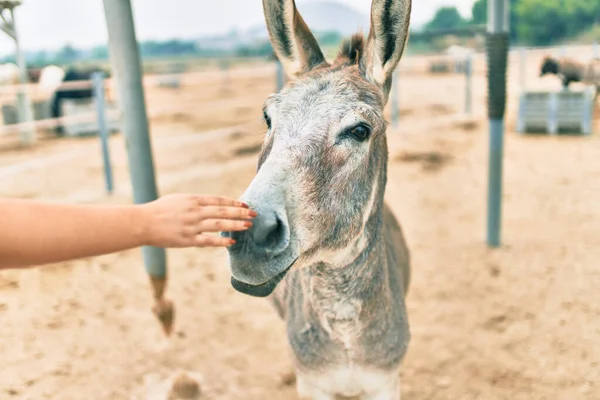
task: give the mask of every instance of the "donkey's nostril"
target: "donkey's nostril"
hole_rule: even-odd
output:
[[[285,237],[285,228],[282,222],[275,213],[260,215],[254,219],[254,224],[252,228],[252,238],[255,244],[256,245],[264,249],[273,250],[279,247],[283,244]]]

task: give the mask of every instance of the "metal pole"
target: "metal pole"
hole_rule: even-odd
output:
[[[391,101],[392,113],[392,125],[394,128],[398,128],[399,112],[399,103],[398,94],[399,96],[398,89],[399,85],[398,78],[398,72],[397,70],[393,72],[392,85]]]
[[[117,91],[122,112],[122,125],[127,144],[128,160],[135,203],[145,203],[155,200],[158,196],[149,132],[142,80],[141,62],[135,32],[133,15],[130,0],[103,0],[106,21],[108,33],[111,62],[117,87]],[[163,326],[166,333],[170,333],[172,322],[172,306],[163,297],[166,284],[167,266],[165,249],[146,246],[142,248],[146,271],[150,275],[156,301],[154,310]]]
[[[465,104],[465,113],[469,116],[472,112],[472,54],[467,54],[465,61],[465,75],[466,81]]]
[[[280,92],[282,89],[284,85],[285,80],[285,76],[282,64],[279,60],[276,60],[276,92]]]
[[[522,91],[526,90],[526,51],[524,47],[521,47],[519,52],[520,54],[520,83],[521,89]]]
[[[14,9],[10,7],[10,12],[15,44],[16,59],[19,72],[19,82],[20,80],[19,90],[17,94],[17,102],[19,118],[19,122],[24,123],[30,123],[34,120],[30,102],[27,95],[26,88],[28,81],[26,61],[21,49],[15,20]],[[21,143],[24,145],[31,145],[35,143],[36,137],[36,132],[34,127],[31,125],[21,127],[20,132]]]
[[[105,106],[105,95],[104,78],[102,72],[95,72],[92,74],[92,78],[94,89],[94,97],[96,105],[99,136],[101,141],[102,153],[106,187],[107,193],[111,194],[113,191],[113,176],[108,143],[109,135],[106,119]]]
[[[220,60],[220,68],[222,72],[223,86],[223,88],[227,89],[230,85],[229,72],[228,73],[229,68],[229,64],[227,59],[224,58]]]
[[[487,246],[500,247],[502,198],[502,169],[504,126],[504,118],[506,98],[506,77],[509,33],[509,0],[489,0],[488,6],[487,45],[488,67],[488,106],[490,137],[489,146],[489,160],[487,234]]]

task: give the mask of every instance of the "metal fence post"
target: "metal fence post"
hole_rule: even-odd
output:
[[[222,58],[219,63],[222,75],[223,88],[227,89],[228,88],[230,87],[229,66],[229,62],[226,58]]]
[[[107,193],[111,194],[113,191],[113,178],[109,147],[109,133],[106,120],[105,103],[105,96],[104,77],[102,72],[94,72],[92,75],[93,88],[94,92],[94,99],[96,104],[98,128],[101,143],[105,180]]]
[[[465,113],[469,115],[472,113],[472,54],[467,54],[465,61],[465,73],[466,83],[465,104]]]
[[[520,47],[519,51],[520,57],[519,56],[520,68],[520,82],[521,90],[526,90],[526,51],[524,47]]]
[[[392,119],[392,126],[397,129],[399,122],[399,81],[399,74],[397,69],[393,73],[392,84],[391,91],[392,91],[391,95]]]
[[[109,52],[122,113],[122,125],[127,144],[128,161],[135,203],[145,203],[155,200],[158,196],[145,101],[142,80],[142,73],[139,49],[135,33],[133,14],[130,0],[103,0],[104,9],[109,41]],[[173,305],[164,298],[167,276],[167,262],[165,249],[145,245],[142,249],[146,270],[149,275],[154,291],[155,302],[154,310],[166,334],[170,334],[173,321]]]
[[[15,43],[16,59],[19,71],[19,82],[20,80],[19,90],[17,94],[17,103],[19,119],[19,122],[24,123],[33,123],[34,119],[31,103],[27,95],[26,89],[27,91],[26,85],[28,82],[26,61],[21,48],[17,32],[15,17],[13,8],[10,8],[10,12],[13,30],[14,39]],[[36,139],[36,131],[33,125],[26,125],[21,127],[20,132],[21,143],[24,145],[31,145],[35,143]]]
[[[285,75],[283,67],[280,61],[276,59],[276,92],[280,92],[282,89],[284,85],[285,81]]]
[[[487,206],[487,247],[499,247],[501,240],[502,190],[502,166],[503,162],[504,120],[506,101],[506,80],[509,39],[509,0],[489,0],[488,5],[488,20],[486,41],[488,64],[488,112],[490,136],[489,145],[488,185]]]

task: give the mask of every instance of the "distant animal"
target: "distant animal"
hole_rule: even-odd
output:
[[[286,324],[288,341],[294,358],[298,394],[304,399],[333,400],[337,396],[392,400],[400,399],[399,369],[408,347],[410,335],[405,299],[410,279],[409,253],[401,227],[384,199],[387,176],[388,152],[384,109],[389,97],[393,73],[399,63],[408,39],[412,0],[373,0],[371,7],[371,27],[367,40],[359,33],[343,43],[336,59],[329,63],[296,7],[294,0],[263,0],[264,13],[271,43],[290,80],[280,92],[269,96],[263,106],[266,134],[258,160],[257,173],[241,198],[259,213],[246,232],[222,232],[237,242],[228,248],[232,286],[241,293],[261,297],[268,297]]]
[[[61,83],[65,75],[65,70],[59,66],[53,65],[49,65],[42,68],[38,81],[38,87],[43,91],[49,92],[53,92]]]
[[[53,94],[51,101],[51,118],[57,118],[62,116],[62,103],[64,99],[87,100],[92,100],[93,96],[93,89],[90,82],[86,88],[62,88],[59,84]],[[66,70],[61,82],[89,81],[93,72],[97,71],[97,69],[82,70],[70,67]],[[52,75],[48,76],[48,81],[43,83],[50,85],[54,85],[54,81],[50,80],[50,77],[54,79],[59,75],[57,70],[53,70]],[[56,134],[62,134],[64,130],[61,124],[56,129]],[[40,86],[42,83],[40,80]]]
[[[31,67],[27,69],[27,75],[29,83],[37,84],[39,81],[43,68],[41,67]]]
[[[466,70],[466,61],[468,57],[472,57],[475,52],[472,48],[455,45],[451,45],[446,51],[446,54],[451,58],[454,65],[455,73],[464,73]]]
[[[19,77],[20,71],[16,64],[12,63],[5,63],[0,65],[0,85],[4,85],[19,84]]]
[[[547,55],[542,62],[540,72],[540,77],[550,74],[556,75],[561,78],[562,84],[565,89],[573,82],[579,82],[588,85],[592,85],[596,87],[596,95],[600,89],[600,59],[596,58],[592,59],[586,64],[566,57],[556,58]]]

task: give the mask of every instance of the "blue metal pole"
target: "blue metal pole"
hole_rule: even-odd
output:
[[[19,69],[19,90],[17,93],[17,106],[19,121],[21,123],[30,123],[34,121],[34,117],[30,100],[27,94],[26,88],[25,86],[28,82],[26,61],[21,46],[17,31],[18,31],[15,18],[14,8],[9,9],[11,17],[13,33],[13,38],[15,42],[16,61]],[[36,141],[36,129],[32,126],[25,126],[20,129],[20,136],[21,144],[25,146],[33,145]]]
[[[399,83],[398,78],[399,74],[397,70],[393,74],[391,93],[392,97],[391,99],[392,115],[392,126],[396,128],[398,127],[399,117],[399,92],[398,94],[399,87]]]
[[[520,55],[520,83],[521,89],[523,92],[526,88],[526,51],[524,47],[521,47],[519,51]]]
[[[472,111],[472,54],[467,54],[465,61],[465,75],[466,81],[465,104],[465,114],[470,115]]]
[[[504,125],[504,119],[506,96],[506,78],[509,23],[509,0],[489,0],[488,5],[488,24],[487,28],[488,40],[487,46],[488,56],[488,88],[489,92],[488,101],[489,125],[490,132],[489,151],[488,201],[487,228],[487,246],[492,247],[499,247],[501,242],[502,180],[502,172]]]
[[[487,244],[491,247],[500,247],[502,205],[502,173],[504,126],[504,119],[495,119],[489,121],[490,134],[489,151],[488,180],[489,184],[488,191],[488,221]]]
[[[129,167],[135,204],[154,201],[158,196],[145,101],[142,80],[142,74],[138,43],[136,39],[133,15],[130,0],[103,0],[109,43],[109,52],[117,88],[120,107],[122,111],[122,128],[126,139]],[[166,249],[146,246],[142,250],[145,266],[153,287],[155,300],[154,311],[167,335],[171,333],[174,309],[172,303],[164,298],[167,275]]]
[[[222,72],[223,80],[223,85],[225,88],[229,87],[230,82],[229,75],[229,61],[225,58],[224,58],[220,60],[220,68]]]
[[[102,72],[94,72],[92,77],[97,114],[98,130],[101,143],[106,187],[107,193],[111,194],[113,191],[113,178],[111,162],[108,143],[109,135],[108,129],[106,121],[104,87],[104,78]]]
[[[276,60],[276,92],[280,92],[282,89],[284,85],[285,80],[285,76],[282,64],[279,60]]]

